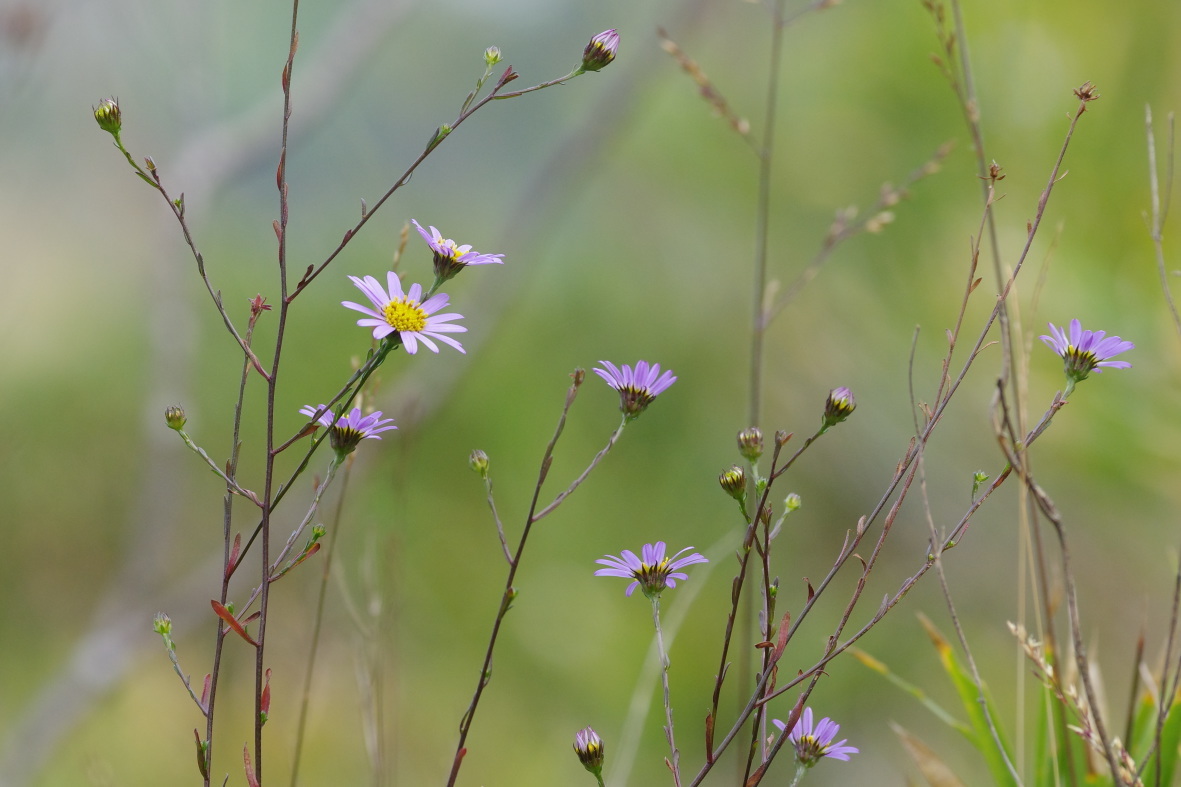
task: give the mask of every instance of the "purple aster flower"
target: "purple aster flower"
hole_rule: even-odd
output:
[[[342,456],[352,452],[362,439],[380,439],[377,433],[398,428],[392,424],[394,419],[382,419],[382,411],[376,411],[367,416],[362,416],[360,408],[354,408],[349,414],[338,417],[325,405],[321,404],[317,407],[309,406],[302,407],[299,412],[309,417],[314,417],[317,413],[321,413],[315,422],[330,429],[330,443],[333,449]]]
[[[645,544],[641,551],[642,557],[637,557],[631,550],[623,550],[620,557],[608,555],[594,562],[609,567],[596,570],[594,576],[613,576],[634,579],[625,592],[628,597],[640,586],[644,594],[650,598],[657,596],[667,587],[675,587],[677,580],[686,580],[688,575],[676,570],[689,565],[708,562],[707,558],[697,553],[678,557],[694,547],[688,547],[670,556],[666,556],[666,544],[662,540],[653,544]]]
[[[414,226],[432,250],[434,267],[437,280],[441,282],[452,278],[469,265],[478,265],[494,263],[503,264],[503,254],[484,254],[474,251],[470,245],[460,245],[451,239],[444,239],[434,226],[430,226],[429,235],[418,222],[412,219]]]
[[[599,361],[604,368],[594,368],[593,371],[619,392],[622,411],[629,421],[635,418],[661,393],[670,387],[677,379],[670,370],[666,370],[662,376],[659,363],[650,365],[645,361],[641,360],[636,363],[634,370],[624,363],[622,370],[608,361]]]
[[[361,278],[350,276],[350,280],[366,295],[372,304],[372,308],[348,301],[342,302],[343,306],[363,313],[369,316],[356,322],[360,326],[373,328],[373,338],[380,340],[394,334],[410,354],[416,353],[419,341],[436,354],[439,349],[432,339],[448,344],[461,352],[465,352],[459,342],[444,334],[467,331],[466,327],[449,323],[463,316],[455,313],[439,314],[434,313],[448,305],[449,297],[440,292],[422,302],[423,289],[420,284],[413,284],[407,292],[403,292],[398,275],[392,271],[387,274],[388,293],[373,276]]]
[[[847,738],[834,743],[833,740],[839,732],[840,726],[827,717],[822,718],[819,723],[813,726],[813,714],[810,707],[805,707],[801,717],[789,735],[789,739],[795,748],[797,761],[802,765],[810,767],[824,757],[846,761],[850,760],[849,754],[859,753],[859,749],[846,745]],[[771,722],[782,731],[786,729],[786,723],[774,718]]]
[[[1130,368],[1131,364],[1125,361],[1111,361],[1110,358],[1134,348],[1134,344],[1117,336],[1108,337],[1104,331],[1082,330],[1079,320],[1075,319],[1070,322],[1069,332],[1048,322],[1051,335],[1042,335],[1040,339],[1064,359],[1067,382],[1066,396],[1072,391],[1076,383],[1086,378],[1092,371],[1099,373],[1105,368]]]
[[[581,67],[581,71],[599,71],[614,60],[618,51],[620,37],[615,29],[610,29],[594,36],[587,45],[584,50]]]

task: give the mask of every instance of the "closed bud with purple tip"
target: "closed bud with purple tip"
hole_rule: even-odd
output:
[[[846,387],[839,387],[832,390],[826,400],[821,432],[845,420],[854,411],[856,404],[852,392]]]
[[[616,29],[609,29],[593,37],[584,50],[582,62],[580,72],[599,71],[615,59],[618,49],[620,39]]]
[[[598,734],[589,726],[576,733],[573,747],[575,752],[585,769],[598,777],[601,773],[605,757],[605,746]]]

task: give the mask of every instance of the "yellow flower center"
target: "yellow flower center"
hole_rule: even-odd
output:
[[[416,301],[404,297],[390,302],[383,308],[383,317],[389,325],[399,332],[420,332],[426,327],[427,315]]]

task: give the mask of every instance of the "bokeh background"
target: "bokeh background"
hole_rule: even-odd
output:
[[[590,723],[608,741],[608,779],[632,742],[638,747],[627,785],[667,784],[657,684],[644,668],[652,633],[646,602],[623,597],[624,582],[592,577],[594,558],[659,539],[708,551],[713,562],[665,597],[668,615],[681,619],[672,648],[674,701],[685,770],[695,772],[741,523],[715,476],[738,459],[733,437],[745,424],[756,159],[658,45],[663,25],[760,136],[770,32],[766,8],[747,2],[513,0],[303,3],[290,158],[292,267],[318,263],[457,108],[481,71],[484,47],[498,45],[526,85],[566,73],[592,34],[616,26],[623,41],[616,64],[567,85],[485,108],[447,140],[293,310],[279,406],[281,430],[299,428],[298,407],[328,398],[369,344],[339,301],[358,297],[345,276],[385,272],[409,217],[508,261],[464,274],[447,288],[468,326],[467,352],[391,357],[369,402],[398,419],[400,431],[362,446],[348,484],[300,784],[443,784],[506,570],[468,451],[487,450],[506,527],[515,540],[573,367],[643,358],[674,368],[680,380],[628,432],[592,479],[533,534],[459,783],[469,785],[589,784],[569,747],[575,731]],[[277,1],[143,4],[126,0],[0,0],[0,534],[0,779],[5,786],[197,784],[191,730],[201,722],[149,627],[155,611],[171,614],[183,669],[199,683],[211,656],[221,523],[220,485],[162,424],[165,405],[183,404],[191,433],[214,457],[226,457],[239,362],[166,206],[134,176],[89,115],[98,98],[117,94],[124,109],[124,140],[137,156],[152,155],[173,193],[185,192],[190,223],[231,313],[243,323],[249,296],[276,298],[274,176],[289,9]],[[1176,558],[1179,346],[1161,292],[1144,215],[1149,200],[1143,108],[1163,117],[1181,104],[1181,4],[1001,0],[964,3],[988,153],[1007,173],[997,211],[1003,260],[1014,263],[1084,80],[1103,94],[1083,119],[1013,303],[1025,341],[1074,317],[1137,342],[1131,369],[1088,379],[1036,448],[1039,479],[1061,508],[1072,535],[1087,637],[1107,678],[1110,709],[1124,708],[1136,637],[1145,633],[1149,657],[1159,652]],[[931,18],[918,1],[850,2],[804,18],[786,33],[773,187],[770,276],[786,286],[818,249],[837,208],[872,205],[883,182],[899,182],[949,140],[957,144],[939,173],[915,185],[883,232],[849,240],[769,331],[763,428],[811,433],[830,387],[849,385],[858,398],[856,415],[810,450],[783,487],[805,500],[779,541],[780,608],[797,610],[857,519],[876,503],[912,431],[907,362],[917,325],[913,378],[918,399],[932,398],[982,208],[971,146],[953,95],[928,56],[938,47]],[[946,562],[958,610],[1011,732],[1018,724],[1022,663],[1004,623],[1027,617],[1019,509],[1012,483],[987,506]],[[915,701],[849,658],[834,662],[811,700],[862,752],[850,764],[824,762],[808,784],[902,784],[919,777],[887,725],[895,721],[923,738],[971,784],[986,784],[979,756]],[[1001,469],[987,411],[1001,354],[986,350],[930,446],[927,485],[937,526],[957,522],[968,502],[972,471]],[[276,586],[268,651],[274,675],[267,783],[286,784],[320,566],[316,561]],[[927,580],[861,645],[943,703],[955,704],[915,613],[950,629],[942,594]],[[617,422],[615,394],[590,377],[567,425],[543,498],[557,494],[601,446]],[[241,784],[240,746],[248,739],[253,655],[229,641],[215,769]],[[853,627],[923,564],[927,527],[916,495],[904,507]],[[782,662],[788,672],[811,665],[857,577],[845,572]],[[1062,384],[1060,361],[1033,339],[1027,404],[1036,418]],[[260,486],[262,387],[252,386],[243,441],[243,482]],[[993,303],[988,269],[965,323],[974,337]],[[412,236],[401,270],[426,281],[429,254]],[[309,477],[283,509],[281,540],[310,497]],[[637,737],[623,732],[633,698],[654,703]],[[721,768],[710,783],[734,784],[733,768]],[[791,778],[785,759],[764,784]]]

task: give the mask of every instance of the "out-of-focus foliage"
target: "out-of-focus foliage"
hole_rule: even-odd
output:
[[[740,524],[716,474],[740,459],[733,439],[744,423],[756,159],[659,47],[654,27],[664,25],[760,136],[769,22],[760,3],[716,2],[688,14],[681,2],[457,2],[414,5],[324,111],[299,99],[324,36],[344,3],[304,4],[289,157],[292,267],[317,263],[458,107],[494,44],[529,84],[567,72],[593,33],[617,27],[623,42],[612,66],[564,87],[488,107],[454,133],[293,310],[279,412],[294,431],[299,407],[335,391],[369,341],[339,301],[357,297],[346,276],[383,273],[409,217],[481,250],[505,253],[506,264],[466,272],[445,288],[469,325],[470,353],[391,358],[371,404],[398,419],[400,430],[361,447],[349,487],[301,784],[370,784],[363,698],[382,696],[388,784],[442,783],[498,601],[504,566],[479,480],[466,466],[472,448],[487,451],[510,541],[515,538],[572,369],[599,361],[657,360],[680,378],[630,429],[606,463],[533,537],[459,783],[471,785],[575,784],[585,777],[569,743],[590,723],[607,743],[607,779],[652,630],[646,605],[593,574],[595,558],[658,539],[715,550],[685,585],[703,585],[672,646],[674,704],[686,770],[697,768]],[[289,11],[282,3],[134,3],[0,0],[0,368],[0,486],[5,569],[0,575],[0,767],[41,757],[17,738],[62,673],[85,676],[39,773],[20,783],[52,786],[196,783],[190,731],[200,720],[150,630],[154,612],[170,613],[181,666],[199,682],[210,657],[221,515],[220,486],[162,423],[165,405],[184,404],[190,433],[213,457],[225,457],[240,358],[210,306],[172,219],[95,126],[89,108],[106,95],[121,98],[124,142],[139,156],[151,155],[186,207],[216,285],[241,321],[256,292],[274,299],[275,153],[241,162],[213,193],[168,177],[209,130],[269,101],[276,144]],[[1091,376],[1036,447],[1036,471],[1072,530],[1086,632],[1109,675],[1129,674],[1135,636],[1166,616],[1179,489],[1178,345],[1162,299],[1143,213],[1149,205],[1143,112],[1181,109],[1181,4],[1002,0],[964,5],[988,152],[1007,172],[997,210],[1004,262],[1015,261],[1084,80],[1103,94],[1084,116],[1014,301],[1014,321],[1029,339],[1074,317],[1136,342],[1131,370]],[[912,431],[908,376],[920,401],[935,396],[945,332],[954,318],[982,202],[969,139],[953,97],[928,57],[938,45],[920,2],[849,0],[787,31],[773,188],[770,275],[785,287],[817,251],[837,209],[873,203],[883,182],[898,182],[949,139],[957,143],[941,172],[915,185],[884,231],[847,242],[768,333],[764,431],[812,432],[829,390],[842,384],[857,393],[857,411],[803,460],[782,489],[803,496],[779,543],[780,609],[798,608],[859,517],[876,502]],[[959,610],[1007,729],[1014,729],[1021,664],[1005,626],[1027,605],[1015,495],[993,499],[945,561]],[[837,659],[810,702],[862,751],[852,762],[819,765],[808,784],[880,783],[881,773],[917,775],[888,723],[914,731],[960,774],[982,765],[970,747],[853,660]],[[928,450],[927,484],[937,527],[956,522],[970,500],[972,472],[1003,467],[987,418],[1001,351],[988,348]],[[320,558],[315,557],[277,586],[271,637],[270,779],[285,783]],[[936,586],[923,584],[862,644],[910,681],[950,700],[914,611],[947,615]],[[600,448],[618,420],[616,394],[592,378],[585,384],[550,473],[553,494]],[[869,587],[864,617],[926,559],[927,524],[914,497]],[[248,738],[252,656],[239,647],[226,665],[218,767],[241,779],[232,751]],[[783,674],[810,666],[855,579],[847,577],[784,658]],[[1028,385],[1029,412],[1037,418],[1062,384],[1061,361],[1033,339]],[[665,783],[657,707],[647,720],[631,785]],[[263,401],[256,390],[242,444],[246,467],[259,466]],[[400,268],[410,280],[429,280],[430,256],[413,232]],[[985,265],[966,328],[973,336],[992,306],[993,274]],[[365,653],[378,653],[380,685],[358,684]],[[1125,707],[1125,689],[1112,682],[1111,708]],[[368,640],[355,619],[380,620]],[[681,586],[664,597],[672,614]]]

